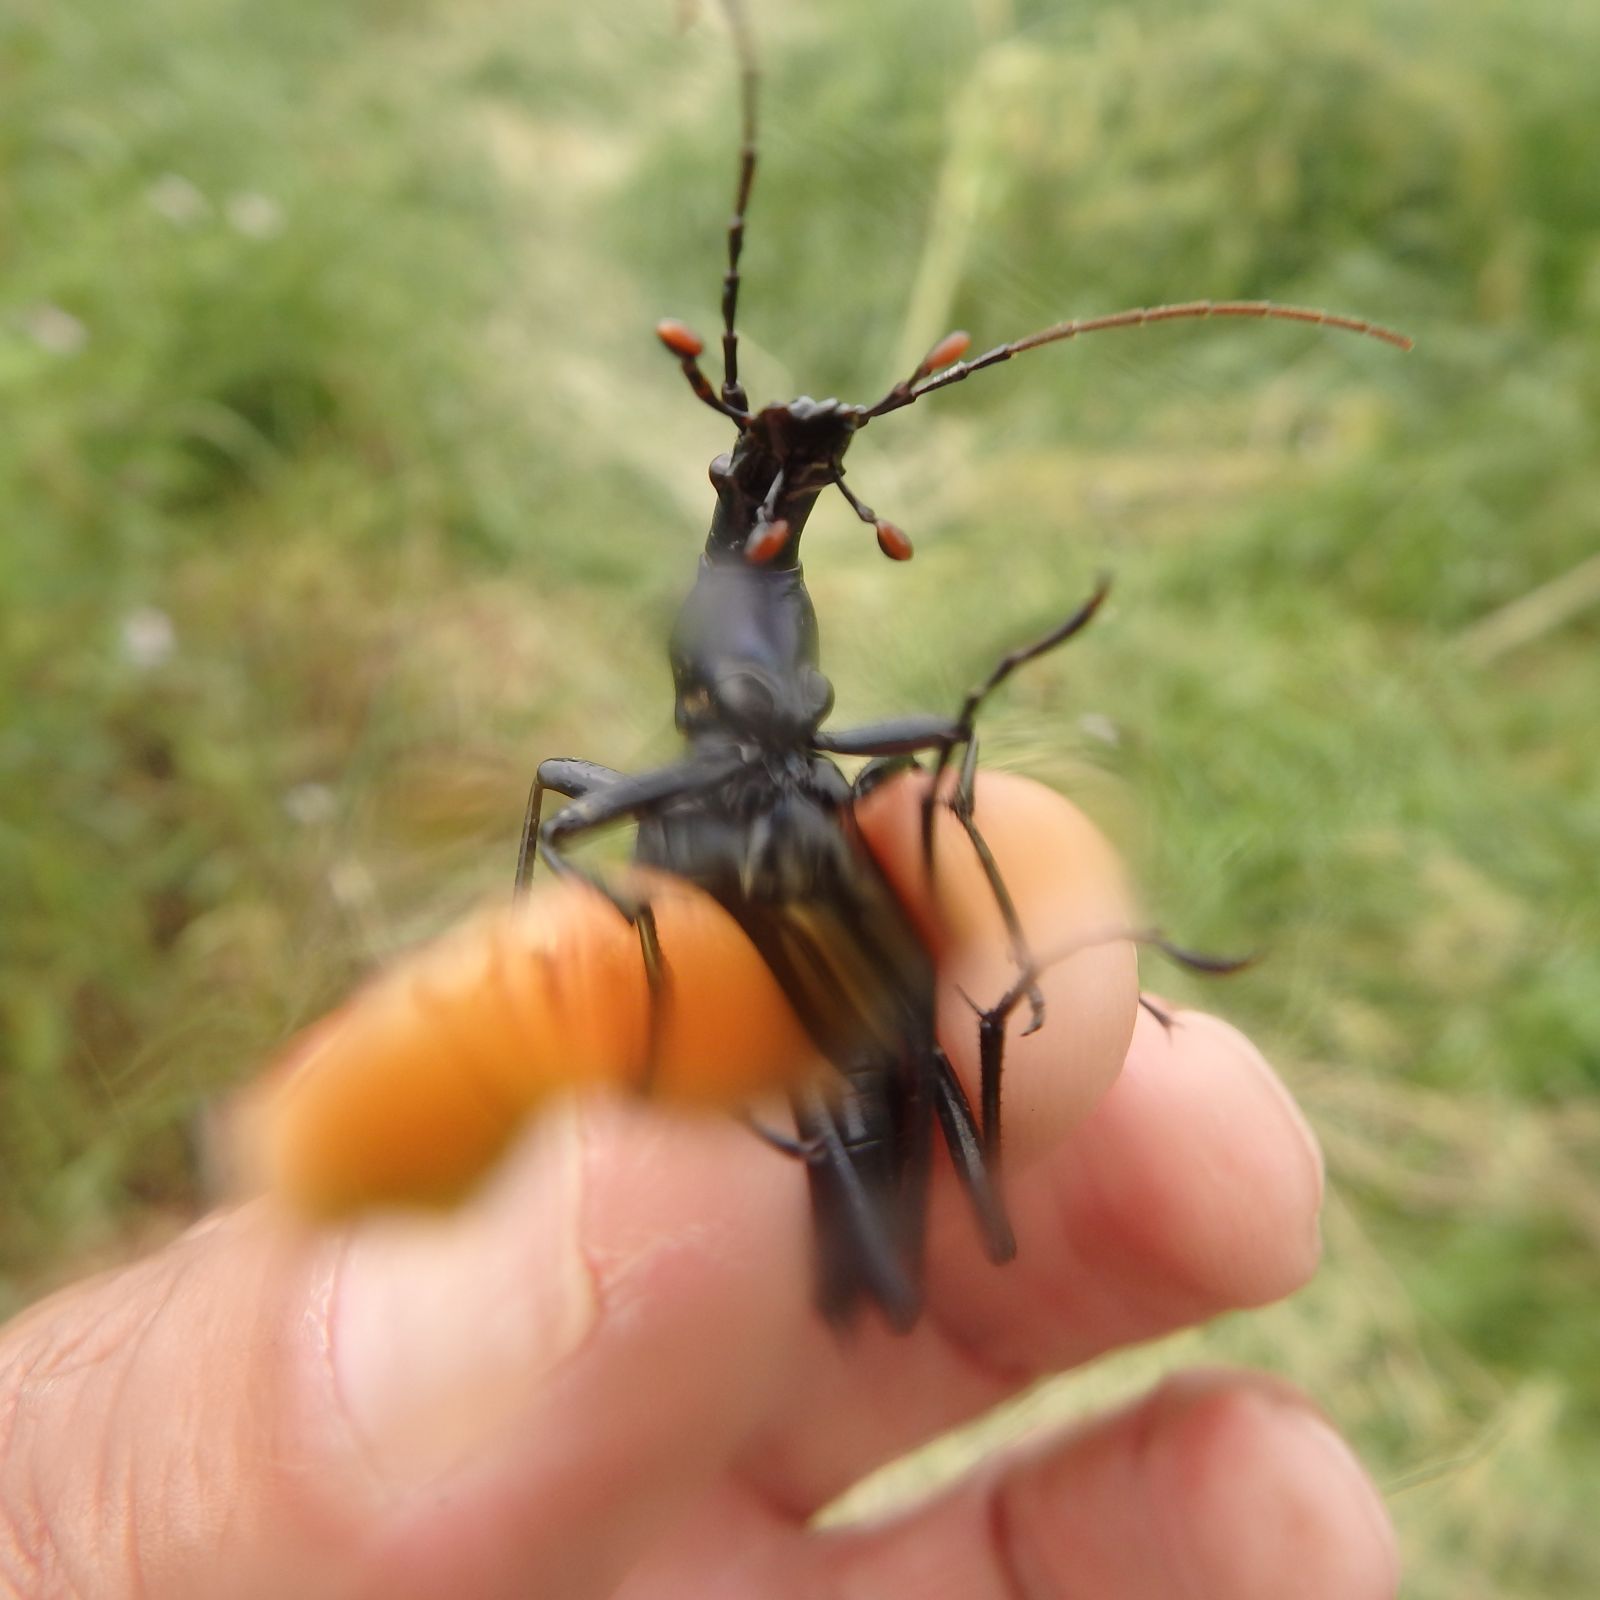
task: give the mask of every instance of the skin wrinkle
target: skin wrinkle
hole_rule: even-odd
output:
[[[111,1393],[100,1408],[104,1416],[99,1422],[108,1440],[123,1439],[129,1458],[118,1473],[109,1449],[101,1453],[98,1489],[95,1498],[99,1523],[112,1533],[120,1527],[128,1600],[137,1600],[151,1593],[139,1538],[138,1498],[134,1489],[140,1478],[140,1464],[128,1442],[140,1439],[139,1374],[153,1340],[164,1331],[196,1272],[206,1270],[208,1249],[196,1249],[187,1237],[175,1252],[175,1260],[160,1295],[137,1326],[111,1379]],[[132,1421],[119,1426],[116,1419],[124,1412]],[[173,1503],[173,1496],[161,1495],[162,1503]],[[155,1456],[158,1463],[166,1462],[164,1452]]]
[[[215,1494],[209,1482],[195,1482],[192,1526],[210,1551],[225,1546],[230,1528],[248,1545],[284,1528],[292,1529],[302,1578],[317,1570],[315,1552],[337,1552],[381,1502],[382,1483],[373,1471],[338,1387],[332,1362],[334,1289],[351,1241],[348,1230],[305,1251],[308,1234],[298,1230],[275,1239],[275,1258],[253,1289],[239,1323],[241,1337],[251,1342],[247,1373],[257,1398],[237,1409],[235,1436],[226,1446],[233,1459],[266,1466],[263,1490],[254,1504],[239,1504],[231,1494]],[[231,1215],[246,1232],[282,1225],[258,1204]]]
[[[650,1279],[653,1271],[675,1253],[695,1255],[719,1238],[718,1226],[707,1223],[683,1228],[670,1240],[647,1230],[626,1248],[603,1246],[593,1239],[588,1222],[590,1202],[599,1187],[590,1175],[597,1167],[602,1174],[619,1172],[616,1162],[606,1160],[605,1127],[579,1103],[572,1108],[572,1124],[581,1149],[576,1164],[578,1179],[573,1201],[576,1215],[575,1235],[578,1252],[589,1277],[595,1303],[594,1314],[582,1339],[563,1359],[571,1361],[593,1339],[604,1320],[615,1326],[626,1327],[641,1304],[647,1312],[653,1288]]]
[[[336,1322],[342,1284],[353,1240],[349,1228],[342,1231],[322,1273],[322,1283],[312,1291],[306,1317],[313,1335],[316,1360],[309,1364],[308,1377],[315,1377],[315,1388],[324,1391],[333,1402],[326,1412],[336,1418],[346,1455],[358,1464],[365,1478],[364,1489],[376,1504],[388,1499],[398,1504],[401,1496],[379,1467],[372,1448],[357,1422],[338,1372]],[[320,1395],[314,1393],[309,1398],[314,1408]]]
[[[1006,1491],[1007,1480],[1003,1476],[990,1483],[985,1499],[985,1520],[989,1544],[994,1556],[994,1566],[1000,1581],[1000,1600],[1055,1600],[1028,1577],[1027,1569],[1030,1564],[1023,1560],[1023,1540],[1019,1530],[1011,1497]]]
[[[113,1316],[69,1319],[64,1335],[60,1318],[42,1318],[35,1331],[32,1359],[22,1358],[10,1380],[5,1460],[11,1459],[11,1447],[20,1431],[29,1396],[55,1388],[63,1379],[75,1381],[74,1410],[85,1405],[98,1372],[110,1368],[112,1391],[109,1401],[98,1401],[87,1426],[104,1429],[106,1416],[118,1411],[148,1337],[171,1304],[193,1263],[187,1253],[179,1252],[140,1276],[160,1283],[158,1298],[150,1305],[144,1294],[116,1295],[111,1307],[130,1307],[133,1321]],[[0,1495],[0,1541],[9,1537],[21,1561],[32,1568],[35,1592],[79,1592],[68,1550],[61,1544],[46,1508],[53,1498],[40,1480],[41,1460],[37,1452],[27,1452],[28,1483],[22,1511],[11,1505],[9,1495]],[[104,1454],[99,1460],[89,1497],[101,1524],[124,1527],[124,1542],[131,1537],[132,1514],[107,1515],[113,1496],[109,1486],[111,1463]],[[65,1303],[75,1306],[106,1299],[98,1284],[83,1294],[69,1289]]]
[[[1134,1441],[1134,1463],[1162,1536],[1156,1542],[1167,1581],[1175,1584],[1175,1600],[1207,1600],[1194,1577],[1193,1562],[1173,1559],[1172,1552],[1185,1550],[1189,1545],[1188,1531],[1181,1507],[1171,1496],[1154,1491],[1152,1458],[1158,1448],[1166,1442],[1161,1422],[1180,1418],[1185,1409],[1179,1396],[1188,1390],[1191,1404],[1201,1406],[1217,1401],[1196,1388],[1203,1375],[1198,1371],[1167,1379],[1146,1402],[1139,1415],[1139,1426]],[[1226,1397],[1228,1403],[1239,1405],[1241,1398],[1237,1393]]]
[[[131,1600],[150,1594],[139,1537],[138,1497],[134,1488],[140,1477],[140,1465],[131,1442],[140,1439],[138,1378],[153,1340],[163,1330],[204,1256],[186,1242],[178,1251],[161,1293],[137,1327],[111,1379],[111,1392],[99,1408],[103,1415],[98,1423],[108,1441],[122,1440],[128,1460],[114,1464],[110,1448],[101,1452],[95,1503],[97,1523],[113,1536],[107,1543],[116,1546],[115,1532],[120,1528],[124,1565],[123,1575]],[[159,1469],[165,1464],[165,1452],[153,1455]],[[124,1413],[131,1421],[119,1426],[117,1418]]]
[[[1047,1170],[1051,1223],[1048,1233],[1048,1247],[1057,1266],[1035,1290],[1048,1313],[1041,1321],[1051,1329],[1070,1329],[1081,1314],[1086,1285],[1101,1303],[1107,1302],[1106,1275],[1087,1271],[1088,1255],[1080,1248],[1073,1225],[1077,1210],[1066,1189],[1073,1176],[1063,1165],[1053,1164]],[[1105,1341],[1096,1339],[1086,1348],[1080,1338],[1073,1343],[1072,1353],[1063,1359],[1056,1353],[1051,1357],[1020,1355],[1008,1364],[994,1363],[995,1372],[1012,1371],[1014,1388],[1029,1383],[1054,1370],[1068,1370],[1094,1355]],[[1149,1305],[1139,1305],[1134,1324],[1140,1328],[1165,1327],[1169,1319],[1154,1309],[1159,1296],[1151,1295]],[[1139,1298],[1130,1292],[1125,1281],[1115,1279],[1115,1300],[1122,1309]]]
[[[1132,1339],[1146,1337],[1219,1314],[1218,1295],[1204,1290],[1186,1265],[1181,1273],[1163,1262],[1164,1277],[1157,1279],[1141,1273],[1130,1276],[1120,1270],[1120,1260],[1101,1268],[1098,1263],[1109,1254],[1098,1228],[1084,1229],[1086,1191],[1092,1194],[1096,1211],[1114,1209],[1115,1201],[1106,1202],[1104,1183],[1085,1180],[1082,1170],[1071,1172],[1062,1169],[1053,1173],[1050,1189],[1056,1221],[1057,1251],[1075,1264],[1075,1271],[1056,1280],[1061,1294],[1082,1294],[1082,1285],[1089,1284],[1102,1304],[1113,1303],[1106,1291],[1108,1281],[1115,1284],[1116,1326],[1123,1332],[1106,1342],[1115,1346]],[[1075,1306],[1051,1299],[1060,1323],[1069,1324]],[[1178,1290],[1186,1297],[1182,1310],[1174,1310]],[[1091,1238],[1081,1244],[1077,1234],[1086,1230]]]
[[[1168,1496],[1152,1492],[1151,1458],[1162,1437],[1162,1422],[1172,1397],[1172,1380],[1168,1380],[1138,1409],[1132,1446],[1134,1469],[1148,1506],[1153,1500],[1152,1516],[1162,1533],[1150,1543],[1158,1551],[1164,1584],[1175,1600],[1207,1600],[1196,1579],[1193,1563],[1188,1560],[1173,1560],[1173,1552],[1185,1549],[1188,1543],[1186,1527],[1179,1509]]]
[[[31,1588],[38,1589],[40,1580],[48,1576],[44,1558],[52,1546],[48,1522],[43,1513],[35,1459],[30,1455],[26,1491],[19,1504],[12,1492],[0,1492],[0,1572],[20,1571]],[[0,1418],[0,1465],[16,1460],[11,1447],[19,1430],[22,1390],[35,1363],[24,1352],[6,1386],[6,1400]],[[12,1473],[5,1471],[5,1490],[9,1491]],[[27,1592],[20,1580],[17,1584],[19,1594]]]
[[[107,1542],[115,1547],[114,1531],[120,1526],[126,1600],[141,1600],[150,1593],[139,1538],[140,1521],[133,1493],[134,1463],[129,1460],[121,1473],[114,1471],[111,1449],[101,1451],[96,1500],[102,1522],[114,1536]],[[113,1416],[126,1406],[137,1361],[137,1353],[155,1319],[139,1337],[132,1357],[116,1378],[108,1413]],[[108,1430],[109,1437],[118,1437],[114,1422]]]
[[[1001,1401],[1018,1386],[1000,1368],[985,1361],[976,1348],[962,1340],[940,1321],[936,1308],[930,1305],[912,1338],[937,1343],[944,1358],[976,1380],[986,1391],[982,1400],[943,1420],[933,1434],[920,1428],[916,1438],[905,1439],[884,1456],[885,1461],[918,1447],[920,1441],[957,1427]],[[762,1473],[767,1454],[755,1459],[747,1449],[735,1469],[736,1477],[768,1510],[790,1524],[801,1528],[855,1482],[855,1475],[845,1478],[835,1477],[818,1492],[803,1492],[804,1475],[787,1469],[781,1462],[777,1473]],[[770,1478],[794,1483],[796,1493],[788,1495]],[[1036,1374],[1024,1372],[1022,1382],[1030,1381]]]

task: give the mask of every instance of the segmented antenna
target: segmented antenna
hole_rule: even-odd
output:
[[[1062,322],[993,349],[969,361],[958,361],[937,372],[930,370],[953,342],[966,336],[951,335],[938,343],[910,377],[893,386],[883,398],[864,412],[861,423],[911,404],[926,394],[959,382],[977,372],[1042,346],[1109,329],[1139,327],[1168,321],[1229,318],[1299,322],[1374,338],[1408,352],[1414,345],[1409,337],[1385,326],[1316,308],[1280,304],[1264,301],[1198,301],[1132,309],[1087,318]]]
[[[723,402],[731,411],[746,412],[749,401],[738,377],[736,314],[741,278],[739,269],[744,239],[745,221],[757,163],[757,96],[759,73],[752,33],[739,0],[722,0],[739,65],[741,114],[741,143],[734,205],[727,230],[728,266],[724,277],[722,301],[724,379],[720,389]]]
[[[962,996],[981,1019],[992,1019],[991,1026],[1002,1026],[1027,995],[1029,988],[1051,967],[1086,951],[1112,943],[1127,942],[1156,950],[1180,967],[1208,976],[1231,976],[1257,964],[1259,956],[1255,953],[1240,957],[1222,957],[1196,952],[1175,944],[1156,929],[1119,928],[1089,934],[1058,947],[1043,957],[1031,959],[1004,994],[991,1007],[981,1007],[962,990]]]

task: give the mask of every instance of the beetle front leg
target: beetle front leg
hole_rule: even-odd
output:
[[[620,894],[600,877],[568,863],[558,842],[619,821],[647,816],[684,795],[713,785],[727,776],[728,763],[685,763],[637,776],[621,774],[594,763],[574,760],[554,760],[541,763],[530,798],[518,871],[517,892],[525,892],[536,852],[542,849],[547,865],[559,876],[578,877],[604,896],[636,930],[649,993],[648,1033],[640,1093],[649,1093],[658,1061],[666,1007],[670,1004],[670,976],[663,954],[653,910],[647,901]],[[547,823],[540,824],[539,809],[545,789],[571,796],[577,802]]]
[[[540,763],[530,792],[522,829],[513,893],[521,895],[529,886],[537,858],[543,797],[546,792],[553,792],[568,798],[578,798],[626,780],[626,775],[599,764],[575,758],[553,758]]]

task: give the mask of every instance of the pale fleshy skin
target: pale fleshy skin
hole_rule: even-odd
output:
[[[162,1597],[547,1597],[637,1600],[940,1599],[1383,1600],[1397,1591],[1395,1548],[1379,1499],[1327,1422],[1278,1382],[1239,1372],[1172,1379],[1141,1402],[989,1465],[929,1506],[870,1528],[812,1534],[807,1519],[863,1473],[1029,1383],[1126,1343],[1288,1294],[1315,1270],[1323,1173],[1313,1137],[1265,1061],[1225,1023],[1183,1012],[1170,1034],[1141,1017],[1123,1063],[1091,1105],[1038,1090],[1039,1065],[1019,1052],[1008,1073],[1008,1134],[1032,1155],[1012,1176],[1019,1259],[1001,1270],[987,1262],[947,1166],[934,1178],[927,1316],[904,1338],[869,1321],[843,1341],[810,1309],[805,1188],[792,1166],[725,1119],[611,1101],[544,1120],[475,1198],[444,1216],[371,1217],[331,1233],[298,1226],[265,1201],[217,1215],[146,1261],[65,1290],[0,1331],[0,1584],[23,1596]],[[1100,986],[1121,1017],[1126,997]]]

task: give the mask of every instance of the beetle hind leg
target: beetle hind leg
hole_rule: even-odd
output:
[[[1015,1237],[999,1189],[998,1114],[993,1125],[980,1132],[960,1080],[943,1049],[933,1043],[929,1055],[936,1106],[947,1147],[982,1231],[986,1252],[996,1265],[1012,1260],[1016,1253]],[[1003,1048],[1003,1022],[999,1047],[995,1052],[994,1081],[998,1084],[999,1050]]]
[[[900,1191],[902,1158],[886,1146],[889,1128],[852,1127],[852,1111],[885,1111],[889,1103],[879,1095],[849,1089],[838,1107],[814,1090],[795,1095],[793,1106],[800,1137],[795,1147],[807,1166],[817,1261],[817,1304],[830,1323],[849,1327],[865,1299],[878,1305],[891,1329],[909,1332],[921,1313],[920,1258],[920,1209],[908,1208]]]

